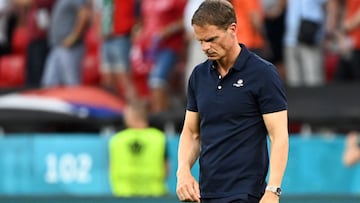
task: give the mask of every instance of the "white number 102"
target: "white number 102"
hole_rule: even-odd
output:
[[[49,153],[45,158],[46,166],[45,181],[51,184],[55,184],[60,182],[69,184],[70,183],[78,183],[83,184],[87,183],[91,181],[91,175],[90,173],[92,165],[92,159],[90,155],[86,153],[83,153],[76,155],[70,153],[66,153],[59,156],[53,153]]]

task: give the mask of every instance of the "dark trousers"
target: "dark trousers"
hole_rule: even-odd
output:
[[[360,81],[360,50],[354,50],[349,57],[342,57],[339,62],[334,78],[335,81]]]
[[[246,194],[239,194],[241,195],[232,196],[224,198],[201,198],[201,203],[259,203],[260,199],[254,196]]]
[[[49,52],[49,49],[48,44],[46,39],[38,39],[40,40],[35,40],[30,42],[27,49],[26,64],[26,86],[28,87],[35,88],[40,87],[40,84],[44,69],[46,59]]]

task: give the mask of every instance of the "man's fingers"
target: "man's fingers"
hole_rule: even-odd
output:
[[[192,186],[191,190],[192,190],[191,192],[193,200],[193,201],[200,202],[200,193],[199,186],[197,182],[195,182]]]
[[[194,201],[193,196],[194,196],[192,191],[191,186],[186,186],[183,191],[183,194],[182,194],[185,201]]]
[[[194,183],[190,186],[185,189],[187,189],[186,192],[186,201],[199,202],[200,202],[200,197],[199,186],[196,182]]]
[[[193,183],[195,184],[187,185],[186,185],[180,188],[181,189],[177,192],[178,194],[178,198],[179,196],[180,201],[187,201],[196,202],[200,202],[200,195],[198,185],[197,183]]]
[[[200,193],[199,184],[196,182],[195,181],[194,188],[195,192],[198,196],[199,197],[200,197]]]

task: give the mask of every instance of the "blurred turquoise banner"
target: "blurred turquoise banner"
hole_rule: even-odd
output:
[[[22,195],[63,194],[87,194],[98,195],[111,194],[109,186],[107,173],[108,167],[107,139],[99,136],[89,135],[65,135],[50,134],[46,135],[27,135],[21,136],[13,135],[0,138],[0,194]]]
[[[102,137],[98,135],[90,134],[23,134],[21,135],[8,135],[0,137],[0,196],[37,196],[45,195],[60,196],[64,195],[87,196],[111,196],[111,190],[108,179],[108,143],[109,137]],[[347,168],[343,166],[341,158],[344,147],[344,136],[324,136],[320,135],[305,137],[293,135],[290,139],[290,149],[288,165],[283,182],[284,195],[360,195],[360,164]],[[171,196],[175,194],[177,161],[178,135],[168,135],[170,170],[167,182]],[[197,163],[192,170],[197,179],[199,167]]]

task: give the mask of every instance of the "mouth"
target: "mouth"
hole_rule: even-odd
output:
[[[217,55],[214,53],[206,53],[207,57],[215,57]]]

